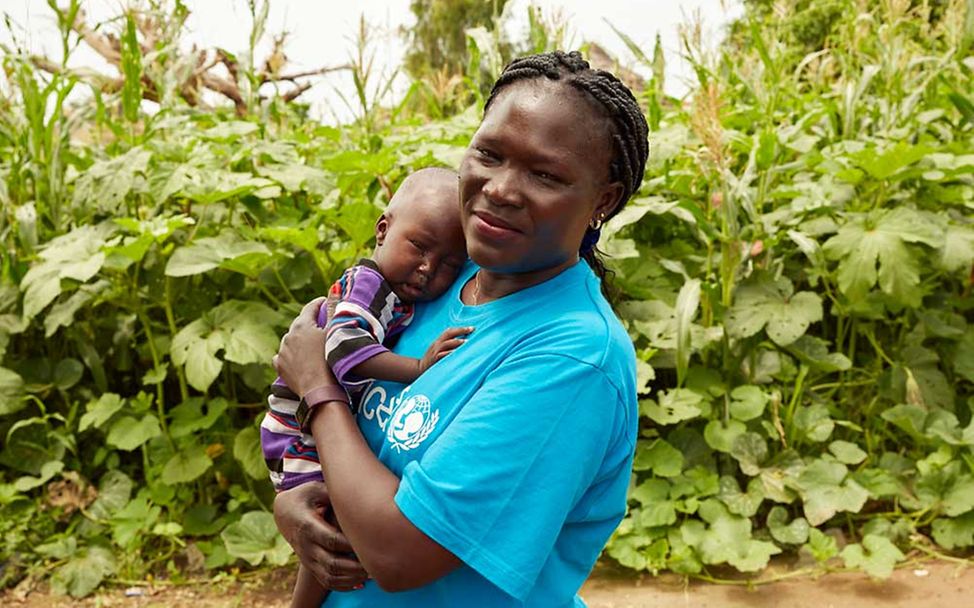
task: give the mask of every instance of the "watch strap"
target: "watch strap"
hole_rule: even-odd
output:
[[[340,401],[347,405],[351,403],[346,391],[341,385],[325,385],[309,390],[301,399],[295,413],[295,417],[302,431],[306,433],[310,433],[310,423],[312,414],[321,404],[333,401]]]

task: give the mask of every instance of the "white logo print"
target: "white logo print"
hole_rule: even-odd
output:
[[[386,431],[387,439],[392,446],[400,451],[410,450],[420,445],[432,432],[435,428],[439,418],[439,409],[432,410],[430,400],[424,395],[416,395],[400,402],[389,421]]]

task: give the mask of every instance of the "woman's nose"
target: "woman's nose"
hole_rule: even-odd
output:
[[[483,190],[485,197],[492,203],[498,205],[509,205],[520,206],[522,203],[522,196],[517,173],[510,170],[501,170],[493,173],[484,183]]]

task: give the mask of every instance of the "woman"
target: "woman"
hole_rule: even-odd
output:
[[[623,513],[637,426],[634,352],[629,339],[601,293],[594,248],[602,222],[616,214],[639,187],[647,154],[647,125],[631,92],[609,73],[591,70],[578,54],[557,52],[517,59],[504,70],[487,101],[484,116],[460,167],[461,217],[470,258],[450,292],[419,310],[395,351],[413,357],[447,326],[475,326],[467,342],[409,386],[375,381],[354,415],[333,390],[334,380],[324,364],[322,335],[313,322],[319,300],[308,305],[291,327],[274,362],[285,381],[301,395],[310,395],[308,422],[316,440],[326,484],[309,484],[279,495],[274,507],[279,527],[306,566],[334,590],[326,606],[584,606],[576,594]],[[323,521],[325,509],[333,510],[342,531]]]

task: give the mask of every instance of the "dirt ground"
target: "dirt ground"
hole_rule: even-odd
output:
[[[831,573],[816,577],[800,576],[757,586],[688,582],[675,575],[631,577],[606,569],[598,569],[582,589],[582,596],[591,608],[858,608],[862,607],[967,608],[974,606],[974,568],[942,562],[928,562],[897,570],[891,579],[876,582],[859,573]],[[79,601],[35,591],[26,595],[9,592],[0,595],[0,606],[11,608],[231,608],[243,607],[285,608],[292,573],[285,569],[243,576],[241,580],[211,582],[189,585],[166,585],[109,588],[96,596]],[[764,577],[786,575],[788,570],[772,571],[760,575]]]

